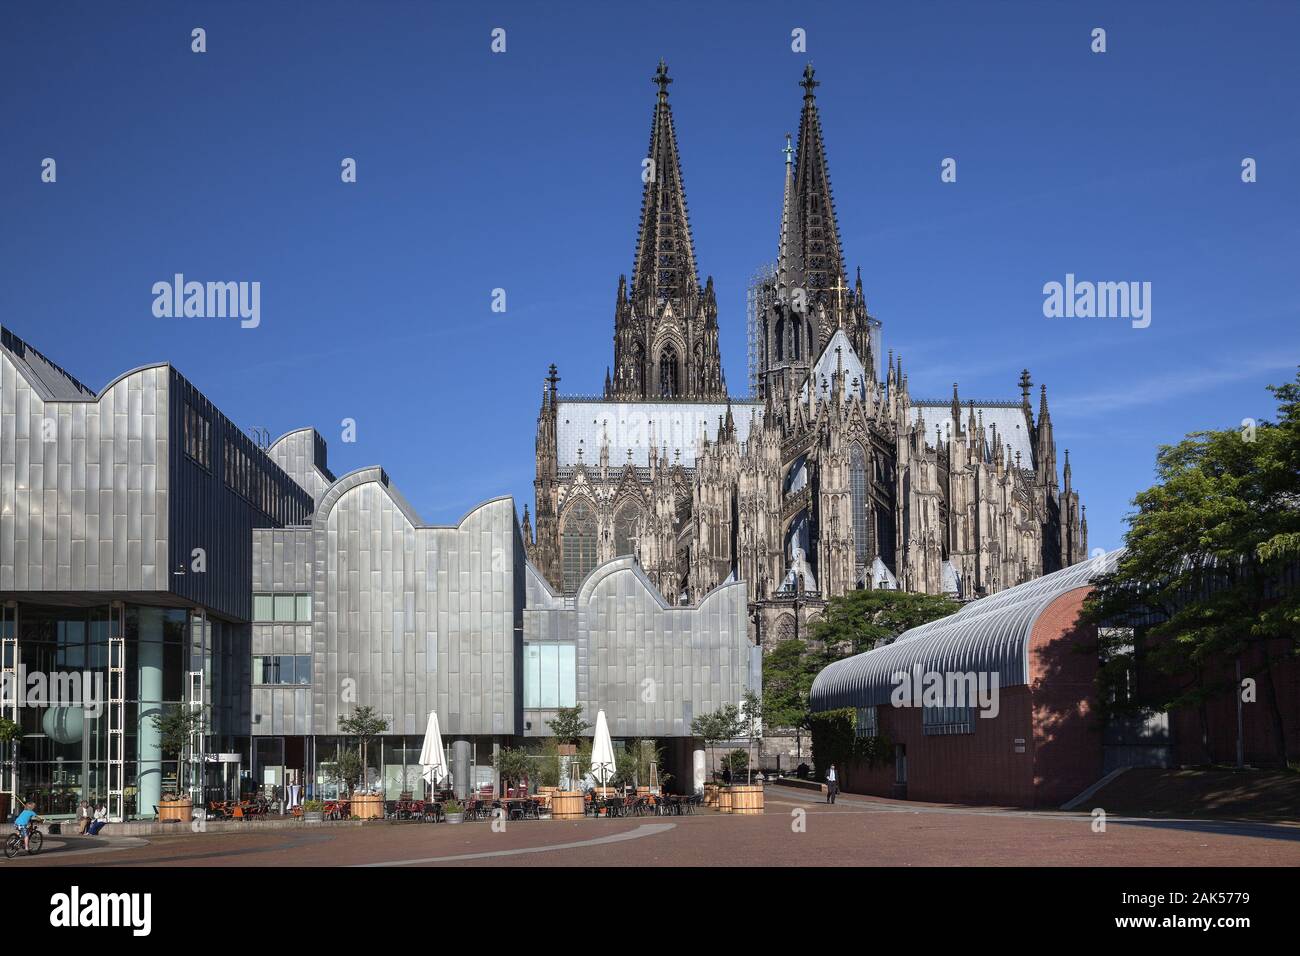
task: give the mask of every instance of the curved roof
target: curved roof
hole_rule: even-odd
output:
[[[830,664],[817,675],[810,692],[810,707],[814,712],[846,707],[865,707],[888,703],[895,684],[892,675],[920,666],[923,671],[999,673],[999,686],[1025,685],[1028,672],[1028,645],[1033,626],[1042,611],[1063,594],[1088,585],[1095,576],[1113,570],[1123,550],[1116,550],[968,604],[952,615],[906,631],[892,643]]]

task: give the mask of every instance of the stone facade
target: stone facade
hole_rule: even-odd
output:
[[[536,514],[523,520],[530,560],[558,591],[571,594],[598,563],[631,554],[668,601],[696,603],[716,585],[740,579],[749,590],[751,639],[766,645],[802,634],[830,598],[854,588],[899,588],[972,600],[1086,558],[1086,522],[1066,454],[1061,479],[1045,385],[1034,413],[1029,372],[1019,373],[1019,399],[963,401],[955,384],[950,402],[913,399],[901,356],[881,363],[881,323],[868,312],[860,272],[850,287],[842,254],[812,69],[807,68],[797,149],[787,143],[777,261],[755,288],[750,347],[758,362],[755,395],[728,398],[717,349],[717,309],[711,278],[700,285],[667,89],[669,80],[663,64],[654,78],[657,90],[633,279],[619,278],[615,313],[614,362],[601,397],[562,397],[554,364],[544,383],[536,440]]]

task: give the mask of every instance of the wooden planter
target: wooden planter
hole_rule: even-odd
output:
[[[384,803],[382,795],[375,794],[371,795],[353,795],[351,803],[351,815],[363,820],[372,819],[382,819],[384,815]]]
[[[720,787],[718,794],[718,804],[717,809],[723,813],[729,813],[733,812],[733,796],[731,787]]]
[[[735,814],[762,814],[764,810],[764,794],[763,787],[759,785],[737,785],[730,788],[730,796],[731,812]]]
[[[704,786],[704,805],[707,807],[717,808],[719,800],[719,785],[712,783],[706,783]]]
[[[552,797],[551,806],[553,819],[579,819],[583,817],[583,794],[578,791],[556,791]]]
[[[189,798],[182,800],[161,800],[157,806],[158,818],[159,822],[189,822],[192,818],[192,802]]]

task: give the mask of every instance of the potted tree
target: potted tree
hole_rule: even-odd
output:
[[[555,717],[547,722],[556,740],[558,761],[565,761],[567,772],[561,775],[567,777],[568,789],[556,791],[552,798],[552,816],[559,819],[580,818],[583,814],[583,796],[577,785],[584,765],[580,752],[580,746],[584,736],[592,726],[583,716],[583,708],[575,707],[559,708]],[[586,765],[589,765],[589,753]]]
[[[354,796],[352,802],[352,815],[362,819],[383,819],[383,794],[375,792],[368,786],[368,745],[371,740],[388,730],[389,724],[371,706],[358,706],[350,716],[339,721],[339,727],[342,733],[358,738],[364,792]]]
[[[554,794],[558,792],[561,776],[559,746],[555,737],[545,739],[539,752],[533,756],[530,778],[535,781],[537,793],[545,799],[548,809]]]
[[[523,748],[504,747],[499,750],[494,758],[494,767],[501,781],[501,790],[503,794],[512,786],[518,787],[523,785],[527,782],[532,763],[532,758]]]
[[[708,764],[711,769],[714,765],[713,752],[715,745],[734,739],[739,732],[739,708],[733,704],[725,704],[716,711],[697,716],[692,722],[692,734],[703,740],[709,755]],[[722,787],[716,782],[705,781],[705,806],[719,806],[722,798]]]
[[[464,822],[465,816],[465,809],[463,805],[456,800],[452,799],[447,801],[444,805],[444,818],[446,823],[453,824],[460,824]]]
[[[577,747],[581,739],[594,726],[585,720],[582,707],[559,708],[555,718],[546,721],[555,736],[560,756],[573,757],[577,752]]]
[[[323,823],[323,812],[324,806],[322,801],[314,799],[304,801],[302,805],[303,812],[302,816],[304,823],[309,824]]]
[[[203,724],[203,711],[189,709],[188,705],[178,704],[163,712],[153,714],[151,718],[160,735],[159,744],[162,753],[178,762],[177,777],[178,785],[185,785],[186,768],[181,758],[194,733],[201,731]],[[188,792],[164,792],[157,808],[159,822],[190,822],[193,814],[192,800]]]

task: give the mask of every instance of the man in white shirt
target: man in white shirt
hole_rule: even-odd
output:
[[[828,769],[826,778],[827,784],[827,804],[834,804],[838,790],[838,783],[836,769],[833,763]]]

